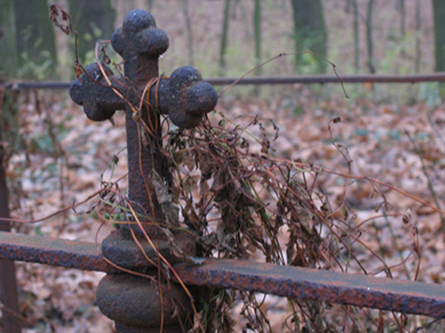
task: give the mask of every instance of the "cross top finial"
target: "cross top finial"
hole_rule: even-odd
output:
[[[158,76],[158,58],[169,48],[169,40],[167,34],[162,30],[157,28],[154,17],[149,13],[143,10],[136,9],[129,12],[125,17],[122,27],[119,27],[113,34],[111,38],[111,43],[114,50],[121,55],[124,61],[125,76],[139,86],[143,86],[152,78]]]
[[[126,16],[123,22],[123,26],[117,29],[112,36],[111,41],[113,48],[125,59],[139,54],[143,54],[150,58],[157,58],[167,50],[169,46],[169,40],[167,34],[162,30],[157,28],[154,17],[149,13],[143,10],[136,9],[129,12]]]

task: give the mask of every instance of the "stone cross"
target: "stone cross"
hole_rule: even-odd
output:
[[[162,177],[168,180],[170,176],[165,158],[160,151],[162,133],[160,123],[160,114],[167,114],[173,123],[181,129],[193,128],[200,123],[204,114],[214,109],[217,102],[217,93],[211,85],[203,81],[201,75],[195,68],[188,66],[176,69],[169,78],[162,78],[150,88],[146,97],[142,95],[149,82],[158,78],[158,57],[167,50],[169,43],[166,33],[156,27],[155,20],[151,14],[142,10],[133,10],[126,15],[122,26],[115,31],[111,39],[111,44],[115,51],[121,55],[124,61],[124,77],[120,78],[113,76],[109,67],[95,63],[88,65],[84,74],[71,84],[70,93],[72,100],[82,106],[88,118],[97,121],[111,119],[117,110],[125,110],[129,175],[129,199],[138,212],[160,222],[165,218],[158,207],[158,203],[149,178],[153,169]],[[140,99],[148,97],[149,105],[145,102],[139,111]]]

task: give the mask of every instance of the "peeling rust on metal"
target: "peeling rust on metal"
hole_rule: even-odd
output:
[[[134,240],[125,237],[116,229],[107,237],[102,241],[102,256],[120,267],[131,269],[147,267],[152,265],[147,259],[157,263],[159,258],[158,254],[160,254],[171,264],[183,261],[183,257],[179,257],[175,255],[175,249],[169,241],[161,239],[162,234],[155,240],[156,251],[150,245],[142,236],[138,241],[138,245]],[[194,256],[196,252],[196,244],[193,238],[186,233],[179,230],[173,233],[177,244],[184,256]],[[144,249],[145,255],[141,250],[140,245]]]
[[[377,278],[369,276],[348,274],[328,271],[235,260],[205,259],[202,265],[191,266],[187,264],[178,264],[173,266],[185,284],[204,286],[202,285],[258,292],[300,299],[313,299],[335,303],[345,304],[415,314],[420,314],[436,318],[445,316],[445,288],[440,285],[435,285],[418,282],[400,281],[384,278]],[[93,270],[109,272],[114,270],[103,259],[95,244],[90,243],[57,239],[46,237],[21,235],[4,232],[0,232],[0,258],[18,260],[86,270]]]
[[[323,270],[319,270],[270,264],[265,263],[261,264],[250,261],[209,259],[199,266],[189,266],[185,264],[174,265],[175,269],[185,284],[213,286],[248,291],[252,291],[292,298],[323,301],[394,311],[405,313],[420,314],[436,318],[445,316],[445,287],[438,285],[433,285],[419,282],[399,281],[362,275],[356,275]]]
[[[103,259],[99,248],[94,243],[75,241],[38,236],[31,236],[20,234],[16,234],[5,232],[0,232],[0,258],[9,259],[20,261],[32,262],[50,265],[83,270],[110,272],[117,271],[113,267],[106,263]]]
[[[97,302],[100,309],[107,317],[112,319],[123,328],[130,332],[140,332],[135,329],[138,328],[143,332],[142,329],[148,330],[151,328],[160,326],[164,318],[164,326],[174,332],[182,332],[177,319],[181,317],[183,321],[192,314],[192,308],[190,304],[190,299],[183,289],[179,285],[163,283],[162,296],[162,301],[159,296],[160,294],[159,285],[143,277],[125,274],[109,274],[100,281],[97,291]],[[120,329],[119,332],[127,331],[124,329]]]

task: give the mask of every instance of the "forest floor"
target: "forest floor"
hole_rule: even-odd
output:
[[[423,101],[412,103],[374,103],[370,99],[348,98],[333,93],[327,98],[320,98],[318,90],[296,85],[284,89],[268,98],[237,98],[231,94],[220,100],[217,109],[236,122],[259,116],[270,136],[272,156],[292,160],[339,173],[320,172],[318,181],[334,209],[346,201],[347,223],[360,229],[360,239],[368,248],[358,246],[354,251],[370,274],[382,277],[386,276],[381,264],[368,250],[378,254],[391,269],[393,278],[443,284],[445,280],[445,252],[442,216],[433,209],[419,202],[420,200],[434,206],[444,206],[445,168],[445,109],[426,94]],[[102,181],[116,180],[127,173],[124,120],[121,114],[114,117],[115,126],[108,122],[96,123],[88,120],[81,109],[70,102],[65,92],[56,94],[40,93],[24,93],[19,106],[21,147],[10,161],[8,172],[13,217],[26,221],[39,219],[81,200],[101,188]],[[22,312],[31,326],[25,333],[62,332],[113,332],[112,322],[102,315],[95,305],[95,288],[104,274],[44,266],[27,263],[17,263]],[[98,198],[80,207],[38,223],[14,223],[14,230],[23,233],[94,242],[98,243],[114,228],[97,220],[92,212]],[[285,302],[270,297],[265,306],[274,332],[288,332],[282,326],[288,314]],[[425,317],[409,316],[409,327],[414,328],[425,324]],[[346,148],[352,161],[349,166],[337,147]],[[274,132],[267,119],[272,119],[279,128],[278,138],[273,141]],[[235,306],[233,317],[241,326],[243,322],[238,313],[239,308]],[[119,162],[112,172],[110,166],[114,155],[119,156]],[[346,186],[345,175],[358,176]],[[382,185],[358,177],[367,177],[380,181]],[[122,189],[126,188],[126,179],[119,182]],[[393,327],[393,319],[388,319],[387,328]],[[412,251],[418,246],[420,253]]]

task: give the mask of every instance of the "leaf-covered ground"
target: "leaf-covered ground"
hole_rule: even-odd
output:
[[[445,154],[444,130],[445,119],[443,107],[430,98],[434,95],[434,86],[426,87],[423,101],[414,103],[375,103],[370,100],[333,94],[320,99],[321,89],[309,89],[299,85],[287,88],[272,98],[235,98],[229,93],[216,108],[235,122],[246,123],[258,115],[269,135],[272,155],[278,159],[294,160],[297,171],[301,169],[321,168],[320,172],[305,172],[306,180],[310,183],[317,179],[317,188],[326,195],[328,204],[321,208],[355,231],[344,239],[359,239],[353,244],[354,253],[370,274],[383,277],[390,271],[394,278],[443,284],[445,277],[444,238],[442,216],[432,207],[443,206]],[[16,232],[89,241],[98,243],[114,228],[110,225],[102,225],[94,213],[97,197],[79,207],[37,223],[30,224],[25,221],[41,219],[62,208],[83,200],[100,188],[102,181],[116,180],[126,174],[125,132],[122,114],[115,116],[115,126],[108,122],[95,123],[86,119],[81,109],[70,102],[65,92],[55,94],[40,91],[38,95],[23,93],[19,108],[21,125],[19,147],[8,168],[12,215],[24,223],[14,223]],[[24,332],[112,332],[112,322],[101,315],[95,304],[95,289],[103,274],[17,262],[17,273],[20,287],[21,309],[30,327]],[[266,311],[274,332],[287,331],[283,324],[289,315],[286,301],[270,296],[262,308]],[[425,317],[409,316],[408,326],[411,330],[426,323]],[[386,314],[386,331],[397,331],[396,319]],[[240,305],[234,308],[233,317],[241,328]],[[278,137],[273,141],[275,132],[268,119],[272,119],[279,128]],[[363,273],[355,264],[347,265],[349,272]],[[115,155],[119,158],[118,166],[110,168]],[[335,305],[343,314],[351,310]],[[120,189],[126,189],[125,179],[120,182]],[[442,327],[436,325],[435,331],[440,332]],[[209,116],[217,123],[219,117]],[[251,134],[260,136],[253,128]],[[371,318],[379,315],[371,311]]]

